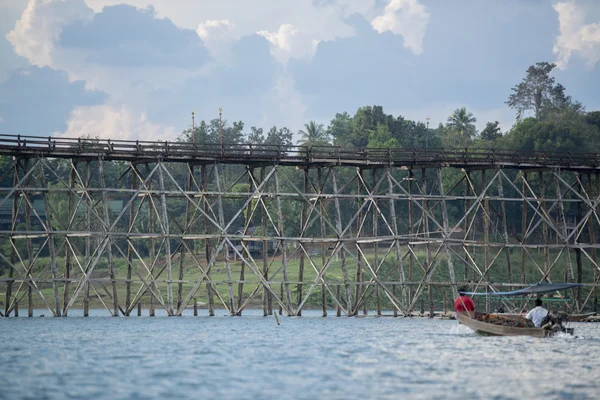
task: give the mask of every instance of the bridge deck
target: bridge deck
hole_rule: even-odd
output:
[[[413,166],[417,165],[462,167],[493,166],[500,166],[526,168],[558,168],[572,170],[599,170],[600,166],[598,154],[586,152],[530,152],[499,149],[462,149],[456,148],[444,149],[436,148],[426,149],[396,148],[392,149],[382,148],[347,148],[339,146],[290,146],[243,144],[198,144],[183,142],[136,141],[53,137],[44,137],[16,135],[0,135],[0,155],[23,156],[36,156],[58,158],[96,158],[101,157],[106,160],[118,160],[143,162],[159,159],[171,162],[182,162],[244,164],[252,165],[261,164],[273,164],[305,167],[313,165],[332,165],[366,167],[389,166]]]

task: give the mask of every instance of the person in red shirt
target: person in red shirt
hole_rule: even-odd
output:
[[[459,289],[459,296],[454,300],[454,304],[456,312],[463,312],[468,311],[472,315],[475,310],[475,305],[472,299],[468,296],[463,293],[467,291],[465,287]]]

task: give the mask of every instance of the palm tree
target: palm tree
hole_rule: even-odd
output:
[[[447,123],[447,127],[449,128],[457,134],[461,144],[467,144],[470,140],[476,133],[476,128],[474,124],[477,120],[470,111],[468,113],[465,107],[462,107],[455,110],[452,115],[448,118]],[[454,145],[456,145],[456,137],[455,135]]]
[[[318,124],[314,121],[310,121],[310,122],[304,125],[304,130],[299,130],[300,137],[299,144],[307,146],[321,145],[329,143],[329,136],[324,127],[323,124]]]

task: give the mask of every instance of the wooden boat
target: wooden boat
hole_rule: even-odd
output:
[[[510,336],[519,336],[546,337],[554,335],[557,332],[565,332],[573,335],[573,328],[564,328],[562,324],[568,320],[559,318],[548,323],[546,327],[538,328],[526,327],[524,316],[520,314],[511,314],[499,313],[493,314],[466,312],[457,312],[457,318],[462,324],[479,333],[485,335]],[[508,292],[499,292],[483,293],[460,291],[460,295],[478,296],[507,297],[521,295],[538,295],[551,292],[576,288],[582,286],[581,284],[565,283],[539,283],[525,288]],[[574,319],[568,318],[572,322]],[[586,315],[580,318],[586,318]]]
[[[551,330],[540,328],[521,327],[515,326],[503,325],[503,319],[491,318],[489,314],[477,313],[472,317],[470,313],[466,312],[461,312],[456,314],[458,320],[464,325],[480,334],[488,336],[529,336],[541,338],[552,336],[555,332]],[[567,333],[573,334],[573,328],[567,328]]]

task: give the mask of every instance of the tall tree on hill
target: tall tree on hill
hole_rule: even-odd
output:
[[[581,103],[572,100],[571,96],[566,95],[564,86],[560,84],[555,83],[555,78],[549,75],[557,64],[545,62],[538,62],[527,69],[526,75],[522,82],[512,88],[512,92],[506,102],[507,105],[517,111],[517,119],[522,120],[526,111],[533,111],[534,117],[539,120],[543,119],[553,112],[571,108],[578,112],[583,110]]]
[[[472,138],[476,133],[476,128],[474,124],[477,120],[472,113],[467,111],[466,107],[462,107],[455,110],[451,116],[447,119],[447,131],[452,137],[451,141],[453,146],[465,146],[469,144]]]
[[[298,133],[301,135],[299,142],[301,145],[310,146],[328,144],[329,142],[329,138],[323,124],[318,124],[314,121],[310,121],[310,122],[304,125],[304,130],[300,130]]]

